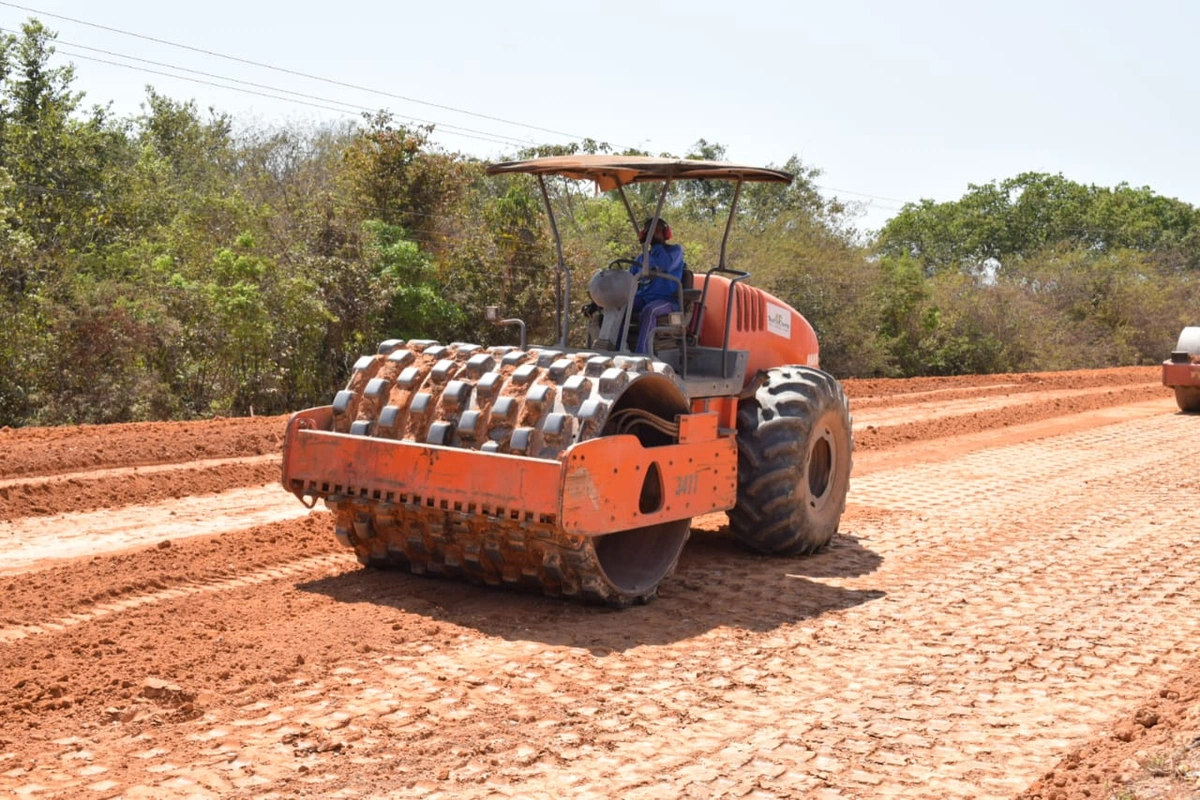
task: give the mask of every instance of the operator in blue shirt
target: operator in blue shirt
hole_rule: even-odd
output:
[[[639,332],[636,352],[646,354],[650,353],[650,340],[659,316],[679,310],[679,285],[663,278],[652,278],[639,283],[633,306],[633,312],[639,314]],[[654,229],[649,252],[650,269],[666,273],[681,281],[686,267],[682,246],[666,243],[672,237],[670,226],[661,217],[656,222],[652,218],[646,220],[639,234],[639,241],[644,242],[653,224]],[[629,270],[636,276],[641,270],[643,253],[639,253],[635,260],[637,264]]]

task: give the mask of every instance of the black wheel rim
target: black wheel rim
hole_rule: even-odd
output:
[[[834,456],[830,432],[826,429],[820,436],[816,438],[809,454],[807,474],[807,480],[811,506],[818,509],[827,497],[831,486],[834,464]]]

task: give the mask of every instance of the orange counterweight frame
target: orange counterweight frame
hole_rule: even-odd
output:
[[[305,498],[352,499],[421,506],[500,519],[555,524],[567,534],[593,536],[730,509],[736,502],[737,445],[729,428],[717,425],[727,413],[708,412],[679,415],[679,443],[646,449],[633,435],[607,436],[574,444],[553,460],[330,432],[333,410],[329,406],[298,412],[289,420],[283,450],[282,484],[304,502]]]
[[[1190,363],[1178,363],[1167,360],[1163,362],[1163,385],[1167,387],[1200,387],[1200,361],[1194,361]]]

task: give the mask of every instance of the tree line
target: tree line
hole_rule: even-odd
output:
[[[345,381],[356,358],[389,337],[499,343],[512,334],[483,320],[487,304],[526,320],[532,342],[554,340],[554,249],[536,184],[524,177],[488,177],[480,160],[436,145],[433,128],[401,125],[384,111],[350,123],[240,131],[231,117],[148,89],[140,115],[119,118],[74,90],[74,67],[52,65],[55,34],[33,19],[0,40],[0,425],[89,423],[275,413],[326,403]],[[1056,175],[1031,173],[970,188],[959,201],[909,203],[876,234],[857,230],[855,209],[816,190],[819,170],[792,156],[779,165],[798,176],[790,186],[752,185],[741,197],[727,261],[810,318],[821,338],[823,367],[839,377],[1051,370],[1158,362],[1185,324],[1200,324],[1200,210],[1146,188],[1085,186]],[[616,198],[556,180],[550,184],[568,263],[575,272],[573,306],[583,305],[585,277],[635,246],[624,206]],[[716,264],[732,187],[698,182],[676,186],[664,211],[696,272]],[[511,157],[610,149],[601,142],[512,152]],[[725,158],[725,147],[700,139],[683,157]],[[652,188],[634,187],[632,199],[647,214],[653,207]]]

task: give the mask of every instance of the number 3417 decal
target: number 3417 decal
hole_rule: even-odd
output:
[[[675,495],[689,495],[697,493],[699,489],[699,476],[695,474],[679,475],[675,476]]]

